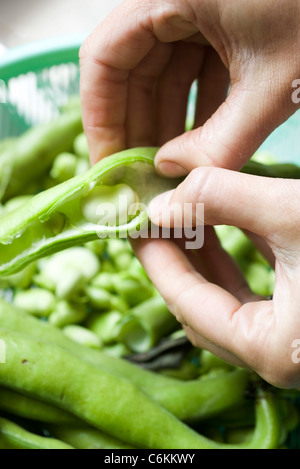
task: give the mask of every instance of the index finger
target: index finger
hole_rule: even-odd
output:
[[[80,91],[82,106],[82,116],[84,129],[88,140],[92,164],[101,158],[117,151],[124,149],[125,145],[125,128],[127,97],[127,88],[129,71],[137,65],[147,54],[154,45],[156,40],[153,34],[136,21],[136,16],[130,7],[122,4],[119,8],[115,9],[87,38],[82,45],[80,51]]]
[[[93,163],[105,156],[125,148],[126,144],[126,120],[129,76],[131,71],[146,57],[157,42],[171,42],[185,39],[199,31],[194,23],[194,15],[190,5],[184,4],[178,12],[178,6],[172,1],[166,1],[163,5],[163,12],[161,2],[138,2],[134,0],[127,0],[111,12],[107,17],[92,33],[85,41],[80,50],[80,67],[81,71],[80,90],[82,105],[83,126],[88,140],[91,158]]]

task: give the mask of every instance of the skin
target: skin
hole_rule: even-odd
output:
[[[300,3],[296,0],[272,0],[247,2],[239,0],[126,0],[108,16],[86,40],[80,51],[83,124],[88,141],[92,163],[118,150],[139,145],[160,145],[155,161],[157,171],[166,176],[189,176],[174,192],[162,195],[151,207],[149,214],[154,223],[172,227],[177,222],[169,216],[173,203],[205,203],[205,246],[193,255],[185,247],[184,240],[159,239],[134,241],[135,251],[153,282],[167,302],[170,309],[184,326],[192,342],[233,363],[253,369],[266,380],[278,387],[300,387],[299,367],[292,361],[293,345],[299,329],[298,285],[300,248],[298,228],[299,212],[298,204],[299,182],[272,181],[229,171],[241,169],[269,134],[300,108],[292,99],[293,83],[299,76],[300,27]],[[221,249],[211,226],[219,224],[235,225],[245,230],[256,243],[276,270],[276,282],[273,302],[255,297],[232,261]],[[194,129],[184,132],[189,87],[196,78],[199,86]]]

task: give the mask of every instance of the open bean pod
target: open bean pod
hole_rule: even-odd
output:
[[[153,161],[156,152],[156,148],[137,148],[115,154],[102,160],[83,175],[77,176],[65,182],[40,193],[34,196],[16,209],[1,218],[0,231],[0,275],[10,275],[22,269],[30,262],[70,247],[105,237],[117,237],[138,236],[142,229],[148,226],[147,205],[154,196],[175,187],[179,181],[160,177],[155,171]]]

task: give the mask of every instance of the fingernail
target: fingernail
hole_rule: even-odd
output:
[[[187,170],[183,167],[180,165],[176,163],[165,161],[161,162],[158,162],[156,165],[157,172],[162,175],[169,177],[179,177],[183,176],[187,174]]]

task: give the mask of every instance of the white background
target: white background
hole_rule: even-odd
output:
[[[87,34],[93,30],[105,17],[112,9],[122,2],[121,0],[0,0],[0,43],[8,48],[57,36],[72,34]]]

